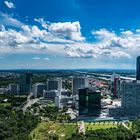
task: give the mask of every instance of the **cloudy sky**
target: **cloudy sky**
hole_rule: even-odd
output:
[[[140,53],[140,8],[139,10],[140,0],[67,0],[0,0],[0,69],[30,68],[35,69],[63,69],[88,68],[92,68],[135,69],[136,58]]]

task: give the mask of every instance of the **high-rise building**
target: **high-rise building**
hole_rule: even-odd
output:
[[[111,77],[111,91],[112,91],[114,96],[116,97],[120,97],[120,75],[119,75],[115,73],[113,73]]]
[[[43,90],[47,90],[47,84],[39,83],[35,83],[33,86],[33,94],[35,97],[39,96],[43,96]]]
[[[81,88],[85,88],[86,87],[87,88],[89,83],[88,78],[82,77],[74,77],[76,78],[72,78],[72,94],[74,95],[78,95],[79,89]]]
[[[48,91],[51,90],[61,90],[62,88],[62,80],[63,79],[59,78],[54,80],[50,80],[48,81],[48,85],[47,88],[48,86]]]
[[[131,120],[133,117],[133,119],[140,116],[140,81],[136,81],[139,80],[140,80],[140,56],[138,56],[137,59],[136,77],[136,80],[134,81],[122,81],[120,85],[121,99],[121,105],[122,106],[118,107],[109,108],[109,115],[115,117],[131,117]]]
[[[138,81],[137,80],[140,80],[140,56],[137,57],[137,61],[136,76],[136,81],[122,81],[120,85],[121,101],[121,105],[122,106],[118,107],[109,108],[109,115],[115,117],[125,117],[123,116],[131,117],[136,118],[134,117],[139,117],[140,115],[140,82]],[[111,82],[112,80],[114,78],[111,78]],[[117,82],[118,78],[116,81],[116,84]],[[115,77],[117,78],[119,77]]]
[[[19,87],[18,84],[9,84],[9,90],[11,94],[13,94],[17,95],[19,91]]]
[[[111,76],[111,80],[113,83],[115,78],[116,78],[120,79],[120,75],[115,73],[114,72]]]
[[[135,81],[131,82],[123,82],[122,85],[122,107],[130,108],[131,107],[139,107],[140,109],[140,83]]]
[[[82,88],[84,89],[79,89],[79,115],[89,115],[98,116],[100,115],[101,103],[101,92],[99,91],[95,91],[92,89],[86,88]]]
[[[115,78],[114,81],[114,96],[118,97],[119,98],[120,98],[120,94],[121,86],[121,80],[119,78]]]
[[[140,80],[140,55],[139,57],[138,55],[137,60],[136,73],[136,80]]]
[[[19,90],[20,94],[30,94],[31,91],[32,79],[33,74],[29,72],[27,73],[21,73],[20,75],[20,79],[19,83],[20,91]]]

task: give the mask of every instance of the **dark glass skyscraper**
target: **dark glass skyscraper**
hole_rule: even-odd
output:
[[[87,89],[85,88],[83,89],[79,89],[79,115],[82,115],[88,113],[87,107],[88,109],[87,98],[88,94],[87,93]]]
[[[136,80],[140,80],[140,56],[137,57],[137,61],[136,74]]]
[[[20,94],[29,94],[31,92],[32,78],[33,74],[29,72],[27,73],[21,73],[20,76],[19,86],[20,88]]]
[[[87,88],[82,88],[84,89],[79,89],[79,115],[88,115],[99,116],[100,112],[101,104],[101,95],[100,91],[95,91],[91,89]]]

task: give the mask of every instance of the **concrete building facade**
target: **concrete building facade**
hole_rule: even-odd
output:
[[[60,78],[56,78],[58,79],[50,80],[48,82],[48,86],[47,84],[48,90],[48,91],[53,90],[61,90],[62,88],[62,79]]]
[[[73,97],[71,96],[72,97],[67,96],[59,95],[61,96],[56,96],[55,99],[55,105],[59,108],[68,107],[72,107],[73,105]]]
[[[43,94],[43,98],[46,99],[55,101],[55,97],[59,94],[59,91],[58,90],[54,90],[46,91],[44,89]]]
[[[87,77],[74,77],[76,78],[72,78],[72,94],[74,95],[78,95],[79,90],[80,88],[84,88],[89,86],[89,82]]]
[[[40,96],[42,95],[43,97],[43,91],[46,90],[47,90],[47,84],[41,83],[35,83],[33,86],[33,94],[35,97]],[[40,94],[41,95],[39,95],[39,94]]]
[[[118,107],[109,108],[109,115],[115,117],[122,117],[135,118],[140,117],[140,82],[136,81],[126,81],[122,82],[121,101],[121,105],[122,106]]]
[[[14,84],[9,84],[9,90],[11,94],[13,94],[18,95],[19,91],[19,86],[20,85],[16,84],[12,83]]]
[[[113,73],[111,77],[111,91],[112,91],[114,96],[116,97],[120,97],[120,84],[121,80],[120,79],[120,75],[119,75],[115,73]]]

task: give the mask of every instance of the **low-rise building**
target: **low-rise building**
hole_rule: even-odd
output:
[[[56,96],[55,99],[55,105],[59,108],[68,107],[72,107],[73,105],[73,97],[71,96],[72,97],[60,95],[58,96]]]
[[[0,88],[0,94],[3,94],[8,93],[9,89],[7,88]]]
[[[46,99],[51,100],[55,100],[55,98],[60,92],[58,90],[54,90],[46,91],[44,89],[43,93],[43,97]]]

